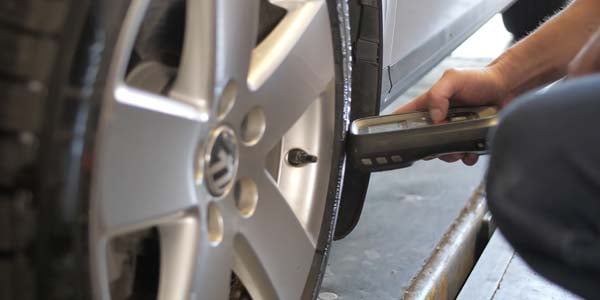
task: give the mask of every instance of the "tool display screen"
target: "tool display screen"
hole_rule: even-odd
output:
[[[361,128],[360,132],[361,134],[372,133],[379,133],[392,131],[409,129],[414,128],[425,127],[432,124],[431,119],[427,118],[422,118],[416,119],[403,120],[391,123],[373,125],[363,128]]]
[[[365,127],[359,128],[358,134],[381,133],[400,130],[412,129],[425,127],[434,124],[428,114],[422,116],[402,119],[402,115],[398,115],[399,119],[400,120],[378,124],[371,124]],[[450,112],[446,118],[446,122],[458,122],[478,119],[477,113],[471,112]]]

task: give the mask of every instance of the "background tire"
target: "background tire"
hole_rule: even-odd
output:
[[[0,104],[0,299],[91,299],[89,270],[88,229],[89,191],[94,151],[94,142],[105,80],[113,48],[130,1],[111,0],[101,1],[41,0],[9,0],[0,2],[0,90],[4,93]],[[342,50],[342,40],[349,38],[347,14],[338,15],[338,11],[348,10],[343,1],[328,0],[334,50],[336,79],[335,136],[332,147],[333,159],[324,219],[310,276],[307,280],[303,298],[316,298],[326,264],[329,245],[332,239],[339,198],[340,173],[343,169],[344,113],[348,111],[349,100],[344,92],[348,87],[350,77],[345,75],[349,61]],[[143,255],[155,255],[156,247],[151,241],[146,241],[150,250]],[[137,298],[147,299],[157,291],[147,290]],[[146,283],[136,281],[133,287]]]
[[[96,14],[91,14],[90,1],[49,0],[14,0],[0,2],[0,89],[3,95],[0,105],[0,224],[0,299],[89,299],[87,271],[85,243],[80,243],[86,237],[85,216],[85,203],[79,201],[79,191],[87,185],[84,151],[78,145],[89,137],[88,121],[94,106],[91,95],[100,69],[100,50],[97,43],[105,38],[97,24]]]
[[[565,6],[570,1],[566,0],[518,0],[507,10],[503,14],[503,21],[506,29],[514,35],[514,40],[516,41],[521,39],[533,31],[548,18]]]

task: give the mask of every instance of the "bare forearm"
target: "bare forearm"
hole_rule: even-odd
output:
[[[517,95],[530,89],[555,80],[565,75],[569,63],[600,25],[600,0],[576,0],[568,7],[545,23],[528,37],[516,44],[492,63],[490,67],[502,75],[509,97]]]

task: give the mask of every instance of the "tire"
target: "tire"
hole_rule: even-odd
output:
[[[369,0],[350,0],[349,4],[352,33],[352,67],[353,73],[352,82],[352,100],[350,114],[350,121],[360,118],[379,115],[381,94],[382,89],[384,89],[382,65],[383,49],[382,45],[383,37],[382,9],[379,1]],[[370,178],[370,173],[362,171],[348,162],[345,169],[342,193],[334,239],[337,240],[342,239],[352,232],[360,218],[365,199]]]
[[[515,40],[519,40],[526,36],[533,31],[542,23],[562,8],[568,3],[568,0],[518,0],[507,10],[503,14],[503,21],[507,30],[513,34]]]
[[[162,274],[168,272],[161,264],[166,245],[162,240],[173,227],[163,228],[161,224],[142,229],[132,227],[109,236],[110,240],[97,238],[106,220],[100,212],[103,204],[96,192],[105,186],[104,165],[108,132],[111,125],[107,112],[107,98],[119,45],[119,37],[127,22],[126,16],[131,4],[145,1],[12,0],[0,3],[0,86],[5,96],[0,105],[0,279],[0,299],[56,299],[127,298],[131,299],[176,298],[160,289]],[[316,299],[325,269],[328,251],[333,237],[344,167],[343,148],[349,110],[349,97],[346,93],[351,82],[349,50],[349,23],[346,2],[341,0],[327,0],[325,10],[329,15],[333,52],[332,110],[325,119],[331,120],[331,137],[320,153],[328,152],[332,156],[319,158],[319,168],[330,170],[319,179],[324,185],[323,200],[318,200],[322,208],[316,215],[320,225],[314,231],[314,247],[311,262],[297,267],[308,271],[297,298]],[[169,0],[152,4],[144,20],[127,67],[127,74],[135,78],[126,82],[134,87],[147,81],[164,83],[159,90],[144,86],[148,92],[163,93],[178,83],[172,77],[177,68],[183,35],[169,33],[181,29],[180,0]],[[258,282],[246,282],[236,269],[234,275],[218,282],[230,286],[230,299],[279,298],[294,289],[285,286],[271,286]],[[207,220],[195,230],[211,239],[209,211],[214,207],[225,209],[224,199],[237,198],[232,191],[245,190],[241,179],[231,186],[231,196],[226,195],[220,200],[215,197],[205,209],[186,211],[184,223],[190,220]],[[113,267],[99,265],[96,258],[105,254],[97,248],[99,243],[109,248],[126,248],[109,259],[118,263],[119,278],[101,278],[100,269]],[[267,7],[262,3],[258,42],[266,38],[263,29],[271,30],[283,17],[279,8]],[[257,262],[255,244],[242,241],[236,249]],[[253,275],[273,280],[266,267],[253,268],[251,263],[242,270],[251,270]],[[160,62],[160,75],[151,66],[138,72],[137,67],[148,61]],[[237,207],[245,218],[251,219],[252,212],[246,214],[236,201]],[[292,259],[293,252],[273,255]],[[203,294],[195,294],[198,299],[213,298]],[[210,140],[206,131],[199,141]],[[283,152],[278,156],[281,164],[286,158]],[[288,131],[281,142],[284,151]],[[239,133],[243,145],[250,144]],[[141,73],[140,80],[130,74]],[[234,242],[243,239],[237,233]],[[111,218],[120,211],[111,211]],[[231,125],[235,133],[241,130]],[[131,254],[123,259],[122,253]],[[137,140],[135,133],[130,139]],[[192,287],[184,285],[189,292]]]
[[[73,143],[85,140],[88,131],[73,131],[76,121],[73,117],[94,105],[81,96],[90,90],[92,84],[79,75],[86,74],[94,75],[98,64],[87,55],[99,36],[93,32],[81,40],[82,32],[91,29],[95,16],[83,12],[89,11],[89,1],[3,1],[0,5],[0,55],[2,62],[0,73],[0,85],[4,95],[0,109],[1,180],[0,219],[2,223],[0,237],[0,299],[89,299],[89,283],[79,275],[86,272],[87,263],[79,263],[86,260],[76,239],[84,239],[82,225],[73,214],[73,205],[66,204],[76,199],[77,184],[84,184],[85,177],[69,178],[68,169],[78,171],[81,158],[67,150]],[[70,31],[63,29],[68,19]],[[74,290],[72,286],[83,287]],[[81,64],[73,64],[77,59]]]

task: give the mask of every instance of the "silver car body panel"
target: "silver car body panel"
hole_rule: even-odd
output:
[[[380,109],[384,109],[403,92],[458,46],[494,15],[508,7],[515,0],[422,0],[418,1],[382,0],[383,44],[383,65],[381,101]]]

